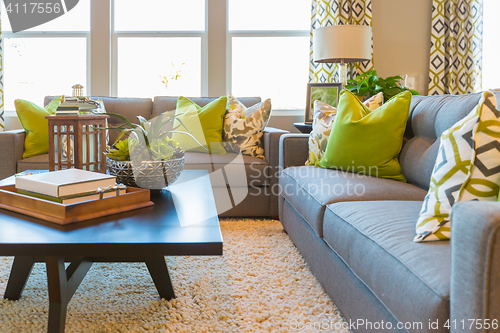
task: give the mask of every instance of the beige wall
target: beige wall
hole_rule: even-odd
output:
[[[430,47],[431,20],[432,0],[372,0],[372,16],[374,55],[374,66],[380,76],[384,77],[398,75],[408,75],[417,76],[417,91],[421,94],[426,95],[428,90],[429,57]]]
[[[272,115],[269,121],[268,126],[281,129],[286,130],[292,133],[301,133],[294,127],[293,123],[299,122],[303,122],[304,120],[304,113],[303,111],[298,114],[300,115],[282,115],[276,116],[280,112],[275,112],[273,111]]]

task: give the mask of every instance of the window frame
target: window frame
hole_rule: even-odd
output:
[[[232,40],[236,37],[310,37],[310,31],[302,30],[229,30],[229,0],[205,0],[205,31],[114,31],[114,4],[116,0],[90,0],[90,31],[58,32],[39,31],[3,32],[4,38],[19,38],[34,37],[38,38],[51,37],[86,37],[87,53],[86,71],[87,75],[86,94],[94,96],[117,96],[118,90],[118,46],[119,38],[126,37],[168,38],[185,37],[197,37],[201,39],[201,85],[200,90],[202,96],[217,96],[224,95],[231,91],[232,81]],[[286,111],[296,112],[302,112],[303,108]]]
[[[85,38],[86,50],[86,62],[85,64],[86,68],[85,70],[87,79],[85,83],[87,88],[87,93],[91,92],[90,91],[90,72],[91,68],[89,60],[90,60],[91,41],[90,35],[90,31],[68,31],[64,32],[46,31],[21,31],[15,33],[11,31],[2,31],[2,37],[4,45],[8,39],[13,38],[17,38],[21,39],[26,38]],[[4,64],[8,61],[4,53],[4,59],[3,57]]]
[[[226,83],[228,87],[232,88],[232,42],[233,38],[248,37],[269,37],[273,38],[280,37],[310,37],[310,31],[296,30],[227,30],[227,42],[226,51],[227,55],[226,70]],[[301,105],[299,109],[273,109],[273,111],[278,111],[282,112],[287,111],[293,114],[297,111],[304,112],[304,109]],[[304,91],[306,91],[306,87],[307,81],[304,81]],[[304,101],[304,105],[307,103]]]
[[[139,37],[150,38],[187,38],[191,37],[200,38],[201,42],[201,93],[202,95],[206,92],[207,73],[206,69],[208,65],[207,60],[204,56],[207,52],[208,37],[207,28],[207,12],[208,0],[205,0],[205,31],[132,31],[115,31],[114,22],[115,0],[105,0],[110,2],[110,14],[111,56],[111,75],[110,90],[111,96],[118,96],[118,39],[130,37],[135,38]],[[155,96],[151,96],[152,99]]]

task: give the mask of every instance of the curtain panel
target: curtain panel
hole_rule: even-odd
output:
[[[430,61],[429,95],[452,94],[465,94],[481,90],[482,54],[483,4],[483,0],[433,0],[432,15]]]
[[[372,26],[372,17],[371,0],[312,0],[311,21],[310,46],[309,82],[340,82],[339,75],[339,69],[340,65],[332,63],[315,63],[313,55],[313,46],[312,31],[317,28],[332,25],[338,25],[351,24]],[[373,68],[373,44],[372,47],[372,58],[370,61],[347,64],[348,72],[348,79],[352,79],[356,76],[361,74]]]

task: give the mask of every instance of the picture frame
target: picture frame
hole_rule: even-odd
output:
[[[313,123],[314,105],[314,101],[319,100],[328,104],[336,108],[338,103],[340,92],[342,89],[342,83],[333,82],[335,83],[307,83],[307,93],[305,113],[305,123]]]

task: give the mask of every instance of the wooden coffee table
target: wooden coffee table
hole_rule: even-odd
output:
[[[145,262],[160,297],[168,300],[175,297],[174,291],[164,256],[185,255],[223,255],[223,241],[208,172],[200,170],[185,170],[177,182],[168,189],[151,193],[151,199],[155,204],[154,206],[64,226],[51,223],[20,214],[0,209],[0,256],[15,256],[4,298],[11,300],[19,299],[35,262],[46,262],[49,300],[48,332],[64,332],[67,305],[91,266],[93,262]],[[0,182],[0,185],[14,184],[14,177],[10,177]],[[66,269],[65,262],[71,262]]]

